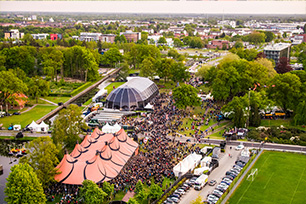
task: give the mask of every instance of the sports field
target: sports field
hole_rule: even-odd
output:
[[[257,203],[264,204],[306,204],[306,155],[291,153],[269,151],[265,151],[251,169],[258,169],[258,174],[254,178],[244,179],[240,185],[228,201],[227,203],[234,204],[253,204]],[[247,175],[249,175],[249,171]]]

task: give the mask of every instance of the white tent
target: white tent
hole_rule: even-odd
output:
[[[121,127],[117,122],[113,127],[113,128],[115,132],[113,133],[119,132],[117,131],[121,130]]]
[[[32,122],[28,127],[30,130],[35,132],[38,131],[39,127],[38,123],[37,125],[36,122],[33,120]]]
[[[13,130],[17,131],[21,130],[21,125],[17,124],[19,125],[14,125],[13,128]]]
[[[190,170],[188,166],[185,165],[183,161],[179,162],[173,169],[173,171],[176,177],[182,176],[183,175],[189,171]]]
[[[183,175],[184,174],[190,170],[192,170],[198,165],[201,160],[202,156],[198,154],[194,153],[187,156],[187,157],[173,168],[173,172],[175,173],[175,176]]]
[[[204,157],[201,161],[201,167],[209,167],[210,163],[211,163],[212,159],[211,157]]]
[[[102,128],[102,132],[107,133],[111,133],[112,132],[112,128],[107,122],[106,125],[105,124]]]
[[[36,131],[41,132],[39,131],[43,132],[47,132],[49,129],[49,125],[45,124],[43,120],[38,126],[38,130]]]
[[[144,108],[145,109],[149,109],[153,110],[153,104],[152,106],[149,102]]]
[[[95,96],[92,98],[92,102],[96,102],[96,98],[97,99],[102,96],[107,94],[107,90],[105,89],[101,89],[101,90],[97,92]]]

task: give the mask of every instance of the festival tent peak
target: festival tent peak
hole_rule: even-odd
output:
[[[28,126],[29,129],[33,131],[38,131],[36,130],[40,127],[39,126],[33,119],[32,123]]]
[[[122,128],[114,134],[105,133],[96,128],[91,135],[86,135],[81,144],[76,144],[75,148],[70,154],[66,153],[60,164],[56,168],[60,173],[54,176],[56,181],[66,184],[81,185],[84,180],[89,179],[97,183],[108,181],[116,177],[120,172],[123,167],[138,147],[137,143],[127,136],[126,132]]]

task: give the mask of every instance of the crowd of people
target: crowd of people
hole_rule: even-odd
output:
[[[195,119],[190,111],[182,110],[176,108],[171,96],[169,93],[162,93],[153,101],[154,110],[141,117],[122,117],[120,121],[121,125],[127,125],[135,127],[138,134],[144,136],[139,140],[140,150],[138,154],[131,157],[116,178],[112,179],[109,183],[114,184],[114,189],[115,193],[124,190],[134,190],[136,183],[140,180],[150,186],[153,178],[155,183],[161,186],[165,178],[174,179],[173,167],[189,154],[195,152],[200,152],[200,148],[193,144],[189,144],[187,141],[181,142],[169,138],[168,135],[176,136],[188,129],[192,129],[194,133],[190,135],[197,141],[206,136],[204,131],[200,130],[196,127],[206,124],[220,112],[220,108],[211,99],[202,103],[201,108],[204,110]],[[63,195],[61,199],[60,203],[77,203],[76,199],[78,192],[78,187],[62,184],[58,184],[48,189],[45,192],[49,199],[54,199],[54,195]],[[194,77],[187,83],[197,87],[202,83]],[[192,121],[190,125],[183,123],[186,118]]]

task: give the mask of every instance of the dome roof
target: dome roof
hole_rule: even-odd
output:
[[[106,106],[107,108],[118,109],[128,110],[138,108],[142,108],[154,98],[159,93],[158,88],[155,83],[150,80],[146,78],[138,77],[136,77],[131,79],[127,82],[111,92],[108,96],[106,100]]]

